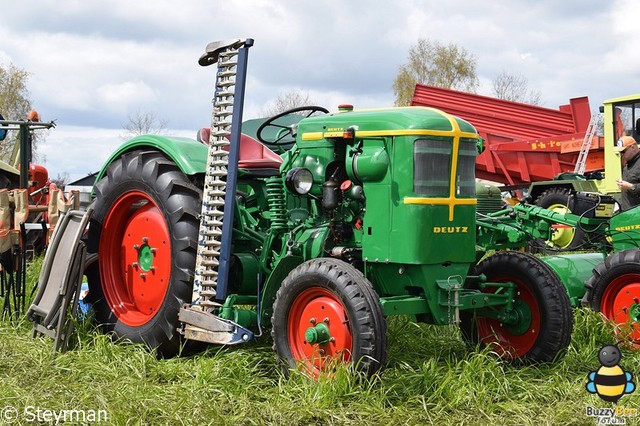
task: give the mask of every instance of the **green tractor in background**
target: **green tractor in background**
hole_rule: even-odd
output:
[[[591,247],[597,248],[597,251],[545,256],[540,258],[561,280],[567,291],[572,307],[586,306],[600,312],[615,324],[619,339],[634,347],[640,347],[640,206],[613,215],[616,202],[612,196],[596,193],[573,192],[568,196],[569,204],[582,211],[580,215],[542,208],[521,203],[503,210],[478,215],[478,248],[485,252],[489,250],[522,249],[533,241],[548,240],[556,231],[555,227],[559,225],[578,229]]]
[[[198,63],[218,66],[211,128],[201,131],[201,142],[185,138],[146,135],[129,140],[111,155],[97,178],[94,212],[89,228],[88,249],[100,259],[86,271],[96,320],[116,337],[145,343],[167,356],[178,353],[184,339],[227,345],[245,342],[260,336],[269,323],[275,350],[285,369],[298,368],[315,378],[337,361],[351,362],[369,374],[386,364],[386,316],[407,315],[423,323],[460,325],[463,337],[470,342],[489,346],[506,359],[528,362],[551,362],[569,346],[572,329],[571,300],[557,273],[542,260],[519,251],[501,251],[477,263],[483,253],[475,243],[485,237],[484,248],[522,237],[512,233],[517,216],[488,220],[483,228],[476,222],[475,165],[479,139],[474,127],[463,120],[434,109],[414,107],[357,111],[346,105],[333,114],[320,107],[298,108],[265,121],[257,130],[255,139],[240,132],[248,50],[253,39],[211,43]],[[579,219],[594,228],[609,219]]]

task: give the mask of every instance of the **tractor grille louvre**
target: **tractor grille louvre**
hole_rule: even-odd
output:
[[[503,208],[503,204],[501,196],[498,194],[497,196],[493,195],[479,195],[477,199],[477,212],[483,214],[487,214],[499,211]]]
[[[417,139],[414,144],[414,193],[427,196],[449,196],[449,184],[451,165],[451,155],[452,145],[451,140]]]

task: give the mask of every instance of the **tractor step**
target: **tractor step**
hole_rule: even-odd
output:
[[[200,310],[188,307],[182,307],[179,312],[179,319],[185,326],[179,331],[188,339],[214,344],[232,345],[247,342],[253,339],[254,333],[238,324],[205,311]]]

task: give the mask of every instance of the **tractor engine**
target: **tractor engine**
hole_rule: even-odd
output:
[[[406,294],[423,295],[428,292],[429,282],[435,286],[435,279],[446,279],[452,275],[465,277],[471,264],[475,263],[475,160],[478,140],[473,128],[468,123],[438,111],[422,108],[353,111],[351,107],[342,107],[338,113],[306,118],[298,124],[296,144],[283,155],[283,167],[286,171],[285,185],[292,199],[306,200],[307,222],[315,228],[325,224],[329,230],[324,249],[325,255],[342,258],[360,269],[382,289],[384,294]],[[289,210],[292,217],[299,213],[299,206]]]

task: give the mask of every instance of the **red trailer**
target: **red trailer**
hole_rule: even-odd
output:
[[[412,105],[437,108],[462,118],[473,124],[485,141],[485,150],[476,160],[476,174],[478,178],[509,185],[525,185],[532,182],[550,180],[559,174],[565,172],[573,172],[591,117],[591,112],[587,96],[570,99],[569,104],[561,106],[557,110],[426,85],[416,84]],[[604,170],[603,139],[595,135],[587,159],[585,172]]]

